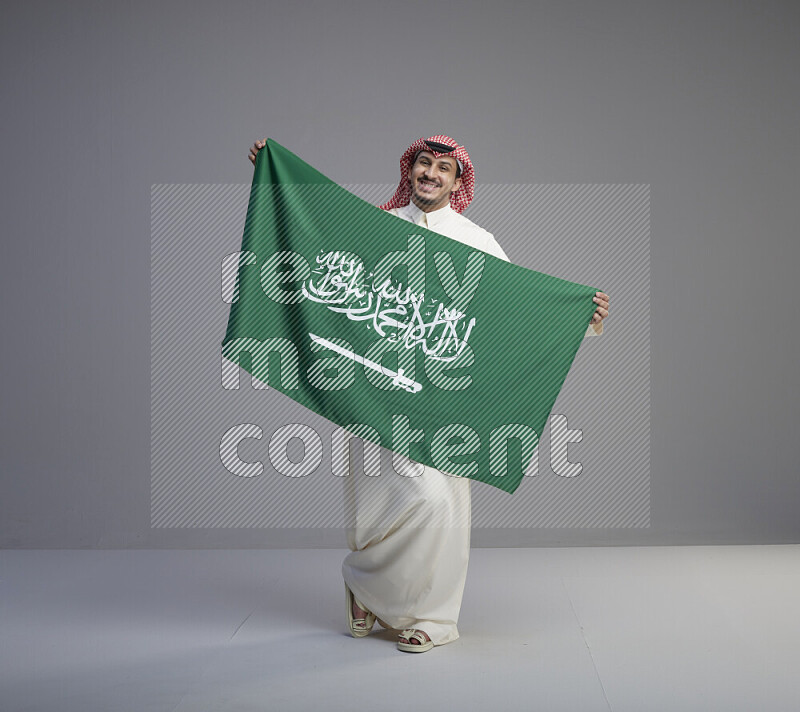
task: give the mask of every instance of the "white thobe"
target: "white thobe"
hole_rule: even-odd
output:
[[[434,468],[391,453],[382,448],[382,463],[393,462],[394,467],[383,468],[376,478],[350,468],[344,480],[348,505],[355,518],[346,532],[350,552],[341,566],[344,580],[359,601],[386,624],[397,629],[416,628],[426,632],[435,645],[448,644],[459,637],[457,625],[469,561],[471,515],[470,480],[446,474]],[[449,205],[427,214],[411,203],[405,207],[389,210],[392,214],[510,262],[492,235],[456,212]],[[602,334],[602,322],[595,327],[588,326],[586,337]]]

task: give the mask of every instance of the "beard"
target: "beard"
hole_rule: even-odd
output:
[[[446,195],[441,192],[441,185],[426,183],[436,189],[430,193],[420,190],[420,182],[418,181],[412,184],[412,193],[415,199],[419,202],[426,205],[433,205],[439,202],[447,202],[449,199],[449,195]]]

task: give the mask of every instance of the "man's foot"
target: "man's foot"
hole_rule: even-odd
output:
[[[398,641],[398,648],[403,651],[410,652],[424,652],[432,648],[434,644],[431,641],[428,635],[423,631],[419,629],[405,629],[400,635]]]
[[[419,645],[421,644],[419,640],[415,637],[412,637],[410,641],[401,634],[398,640],[403,643],[407,643]],[[426,643],[431,639],[429,637],[424,631],[418,630],[417,631],[425,640]]]
[[[370,612],[359,606],[354,595],[345,583],[346,594],[348,607],[348,615],[350,627],[350,632],[353,637],[363,637],[369,634],[374,624],[376,617]]]
[[[365,619],[369,613],[369,612],[359,608],[355,600],[355,597],[353,597],[353,605],[352,603],[353,617],[355,619]]]

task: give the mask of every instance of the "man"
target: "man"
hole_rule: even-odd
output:
[[[422,652],[458,639],[457,623],[468,566],[471,516],[470,479],[453,476],[387,451],[396,472],[374,478],[356,474],[352,468],[345,479],[346,496],[355,514],[354,525],[347,530],[349,553],[342,565],[346,591],[350,632],[355,638],[367,635],[377,619],[383,627],[401,630],[397,648],[407,652]],[[475,172],[466,149],[448,136],[439,135],[414,142],[401,157],[401,180],[393,197],[379,207],[402,219],[427,228],[506,261],[510,261],[492,235],[461,215],[474,196]],[[587,329],[586,336],[602,335],[603,319],[608,315],[609,296],[598,291],[594,299],[598,306]],[[250,150],[249,159],[255,164],[256,154],[267,143],[258,140]]]

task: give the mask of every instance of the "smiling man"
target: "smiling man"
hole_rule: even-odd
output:
[[[368,635],[376,620],[383,626],[400,631],[397,646],[404,652],[423,652],[459,638],[457,627],[469,559],[471,514],[471,479],[450,475],[388,451],[395,471],[374,478],[355,471],[348,457],[349,475],[343,478],[347,499],[354,507],[354,525],[346,531],[350,552],[342,564],[350,632],[355,638]],[[400,182],[390,201],[378,207],[406,221],[422,226],[506,261],[510,261],[491,234],[461,215],[474,197],[475,171],[466,149],[448,136],[439,135],[415,141],[400,158]],[[597,291],[594,301],[598,304],[585,336],[602,334],[602,321],[608,314],[608,295]],[[266,141],[258,141],[249,152],[252,163]]]
[[[454,159],[447,156],[437,157],[431,150],[418,151],[410,172],[410,181],[412,192],[412,199],[415,205],[426,212],[435,211],[449,204],[451,194],[459,190],[461,186],[461,168]],[[442,150],[442,144],[436,144],[426,141],[426,145]]]
[[[389,201],[379,207],[403,219],[428,228],[500,258],[509,261],[504,252],[491,234],[461,215],[474,197],[475,171],[466,149],[447,136],[439,135],[426,139],[419,139],[406,150],[400,160],[401,180],[395,193]]]

